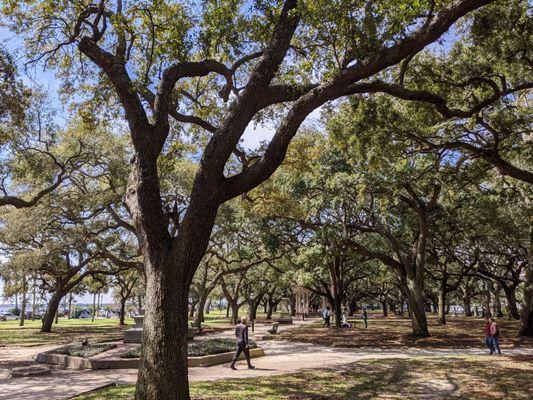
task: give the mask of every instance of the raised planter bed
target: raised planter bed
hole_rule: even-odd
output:
[[[105,353],[101,353],[94,357],[85,358],[54,353],[58,350],[52,350],[47,352],[39,353],[36,360],[37,362],[57,365],[72,369],[94,369],[131,369],[138,368],[139,362],[139,358],[123,358],[119,352],[121,349],[120,347],[108,352],[108,358]],[[231,362],[235,351],[213,354],[198,356],[188,356],[188,367],[204,367]],[[250,353],[252,358],[260,357],[265,355],[263,348],[251,348]],[[239,360],[245,359],[244,354],[240,355]]]

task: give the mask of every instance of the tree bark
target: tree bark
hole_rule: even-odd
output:
[[[470,297],[463,297],[463,303],[464,313],[465,317],[470,317],[474,314],[472,314],[471,303]]]
[[[56,318],[58,308],[62,298],[64,297],[65,293],[57,289],[53,294],[49,302],[48,301],[47,309],[43,318],[43,324],[42,322],[41,332],[50,333],[55,316]]]
[[[32,283],[33,283],[32,298],[32,315],[31,317],[33,322],[35,320],[36,312],[36,289],[35,280],[33,280]]]
[[[91,323],[92,322],[94,322],[96,311],[96,292],[94,292],[93,295],[92,313]]]
[[[27,284],[25,279],[24,284],[22,290],[22,296],[21,311],[19,319],[19,326],[24,326],[24,324],[26,313],[26,300]]]
[[[407,283],[405,289],[407,300],[409,313],[411,318],[412,328],[412,332],[414,336],[425,337],[431,336],[429,334],[424,304],[423,291],[422,285],[419,279],[413,279],[407,278]]]
[[[204,320],[204,310],[206,303],[207,299],[207,295],[203,294],[200,294],[199,301],[198,301],[196,317],[195,316],[194,324],[197,328],[201,329],[201,325]]]
[[[533,226],[530,226],[529,235],[530,233],[530,244],[528,258],[528,262],[526,266],[523,293],[523,300],[522,309],[520,317],[520,322],[519,335],[524,336],[533,336]]]
[[[119,325],[125,325],[125,316],[126,302],[126,298],[122,297],[121,296],[120,303],[120,310],[119,321]]]
[[[504,288],[504,291],[508,305],[509,319],[513,319],[518,320],[520,319],[520,314],[517,307],[516,294],[516,290],[510,287],[506,288]],[[498,298],[498,303],[500,303],[500,310],[499,310],[501,313],[501,304]],[[496,301],[495,299],[495,303],[496,305]]]
[[[231,323],[235,325],[237,324],[239,308],[240,308],[238,304],[237,300],[235,300],[231,302]]]
[[[381,302],[382,306],[382,313],[383,317],[387,317],[388,316],[387,301],[385,300]]]
[[[446,325],[446,296],[447,294],[445,289],[441,288],[439,291],[438,296],[438,321],[440,325]]]
[[[68,307],[68,319],[71,319],[72,317],[72,293],[69,294]]]

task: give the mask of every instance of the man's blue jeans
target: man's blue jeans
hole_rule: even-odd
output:
[[[500,346],[499,345],[499,341],[498,337],[492,336],[489,338],[491,339],[491,343],[493,350],[493,351],[497,351],[498,354],[501,354]]]
[[[489,349],[491,353],[491,354],[495,351],[491,336],[485,336],[485,341],[484,339],[485,344]]]

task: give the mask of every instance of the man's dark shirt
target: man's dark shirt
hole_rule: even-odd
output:
[[[241,323],[235,326],[235,335],[237,339],[237,343],[240,345],[247,345],[248,343],[248,326]]]

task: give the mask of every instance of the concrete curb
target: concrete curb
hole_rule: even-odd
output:
[[[37,354],[36,361],[40,363],[52,364],[62,366],[66,368],[79,370],[90,369],[94,370],[103,369],[134,369],[139,367],[139,358],[126,359],[124,358],[102,359],[95,359],[71,356],[60,354],[55,354],[47,352]],[[231,362],[234,352],[223,353],[196,357],[188,357],[188,367],[206,367]],[[250,354],[251,358],[257,358],[265,355],[263,348],[250,349]],[[239,360],[245,359],[244,354],[240,354]]]

